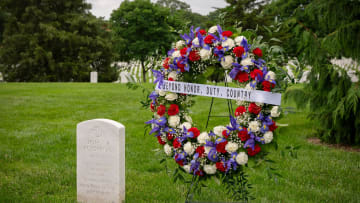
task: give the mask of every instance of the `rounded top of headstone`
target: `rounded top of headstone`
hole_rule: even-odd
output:
[[[85,121],[78,123],[78,125],[82,125],[95,122],[98,122],[112,125],[113,126],[119,128],[125,128],[125,126],[120,123],[113,120],[108,119],[104,119],[102,118],[100,119],[94,119]]]

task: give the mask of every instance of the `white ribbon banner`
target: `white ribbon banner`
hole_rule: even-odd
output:
[[[222,86],[207,85],[201,84],[180,82],[164,80],[164,83],[159,88],[157,83],[156,89],[161,90],[178,93],[193,95],[205,96],[212,97],[228,99],[239,100],[253,102],[268,103],[266,104],[281,105],[281,93],[274,93],[265,91],[253,90],[249,90],[241,88],[226,87]]]

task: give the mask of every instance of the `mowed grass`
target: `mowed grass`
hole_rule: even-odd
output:
[[[97,118],[107,118],[120,122],[126,126],[126,202],[184,202],[188,184],[173,183],[163,166],[159,162],[162,158],[156,151],[159,147],[155,138],[144,134],[144,122],[150,119],[152,113],[141,108],[139,101],[143,96],[140,89],[135,91],[127,89],[125,85],[119,84],[57,83],[0,83],[0,202],[76,202],[76,124],[82,121]],[[306,119],[306,114],[302,112],[289,114],[277,122],[290,125],[286,127],[279,127],[277,131],[279,148],[268,156],[278,163],[272,164],[283,177],[276,181],[268,177],[266,171],[267,163],[258,169],[246,168],[253,186],[252,195],[256,198],[253,202],[360,202],[360,153],[340,150],[311,144],[306,141],[307,137],[314,133],[315,123]],[[193,198],[197,201],[231,202],[222,186],[213,181],[209,181],[201,194]],[[197,97],[192,116],[199,128],[204,129],[211,99],[204,97]],[[215,99],[214,115],[227,115],[227,107],[226,100]],[[298,151],[298,158],[293,158],[287,154],[282,156],[285,146],[298,146],[302,146]],[[213,117],[210,121],[211,126],[229,123],[227,119]],[[168,167],[172,170],[176,167],[172,160],[167,160]]]

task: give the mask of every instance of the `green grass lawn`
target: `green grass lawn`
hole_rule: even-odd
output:
[[[125,85],[117,84],[59,83],[1,83],[0,88],[0,202],[76,202],[76,124],[82,121],[97,118],[107,118],[120,122],[126,126],[126,202],[184,202],[187,184],[173,183],[171,178],[159,162],[161,158],[156,151],[159,146],[155,138],[148,135],[144,136],[144,122],[150,119],[152,113],[147,110],[141,109],[139,101],[142,97],[141,90],[128,90]],[[307,137],[314,132],[313,127],[317,124],[306,119],[305,113],[300,112],[293,114],[289,114],[277,122],[282,123],[288,123],[289,127],[279,127],[277,131],[279,148],[268,157],[278,162],[274,165],[283,177],[277,180],[269,179],[265,169],[267,165],[254,169],[247,169],[253,187],[252,194],[256,198],[255,202],[360,202],[360,152],[350,152],[311,144],[306,141]],[[230,201],[223,188],[214,181],[209,181],[201,194],[194,197],[196,201],[210,201],[223,202]],[[197,97],[192,116],[199,128],[204,128],[211,99],[203,97]],[[302,146],[298,151],[298,159],[293,158],[287,154],[281,155],[285,146],[298,146]],[[216,99],[215,115],[226,111],[226,100]],[[211,126],[228,123],[229,121],[215,118],[210,121]],[[172,170],[175,166],[173,161],[169,160],[168,164]]]

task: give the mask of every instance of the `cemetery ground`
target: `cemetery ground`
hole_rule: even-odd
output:
[[[108,118],[119,122],[126,126],[126,202],[184,202],[188,184],[174,183],[163,166],[159,162],[164,156],[155,150],[160,148],[154,136],[144,135],[144,122],[151,118],[151,112],[147,109],[142,109],[139,102],[143,95],[141,89],[130,90],[122,84],[54,83],[1,83],[0,88],[0,202],[76,202],[76,124],[82,121],[98,118]],[[277,128],[279,149],[270,153],[269,158],[277,162],[274,164],[264,163],[256,169],[246,169],[253,187],[251,191],[257,202],[360,202],[360,153],[355,151],[346,151],[322,145],[317,145],[307,142],[307,138],[314,135],[316,123],[306,119],[306,112],[297,111],[289,114],[277,121],[290,126]],[[203,188],[201,195],[195,195],[194,199],[198,201],[214,201],[219,202],[230,201],[223,187],[212,180],[207,183],[208,187]],[[192,116],[198,127],[203,130],[205,126],[211,98],[197,97]],[[215,106],[213,110],[216,115],[227,113],[226,100],[215,99]],[[273,167],[283,177],[276,180],[268,178],[267,167]],[[301,146],[297,151],[297,158],[293,158],[285,148],[287,146]],[[210,126],[229,123],[227,119],[211,118]],[[175,161],[167,160],[169,170],[175,169]],[[154,85],[147,84],[150,90]],[[283,106],[291,106],[294,104],[286,104]]]

